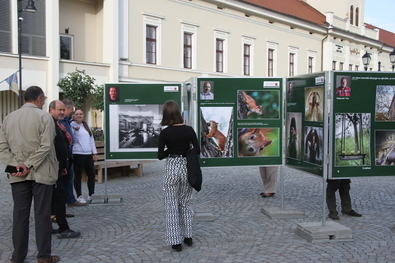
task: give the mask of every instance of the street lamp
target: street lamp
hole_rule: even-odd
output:
[[[392,71],[394,71],[395,65],[395,47],[394,49],[389,55],[390,61],[392,64]]]
[[[368,52],[366,50],[366,52],[362,57],[362,59],[364,66],[365,71],[367,71],[368,66],[370,63],[371,58]]]
[[[19,107],[21,107],[23,102],[22,95],[22,43],[21,28],[23,20],[22,13],[23,12],[34,12],[38,11],[34,4],[34,0],[29,0],[27,5],[25,9],[22,9],[22,0],[18,0],[18,7],[17,5],[18,13],[18,45],[19,65]]]

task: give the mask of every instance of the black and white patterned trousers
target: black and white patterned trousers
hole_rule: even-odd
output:
[[[165,211],[166,231],[166,245],[172,245],[181,244],[185,237],[192,238],[192,228],[193,210],[189,203],[193,188],[190,185],[187,178],[186,157],[180,157],[172,158],[168,157],[166,161],[165,168],[165,175],[163,179],[164,207]]]

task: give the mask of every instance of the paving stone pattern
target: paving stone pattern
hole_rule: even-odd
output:
[[[341,214],[338,222],[352,230],[353,241],[347,242],[332,241],[316,243],[311,243],[294,233],[298,222],[322,222],[322,178],[290,169],[284,167],[284,205],[295,208],[305,213],[306,217],[301,219],[270,219],[261,212],[262,207],[280,206],[280,191],[272,198],[261,198],[262,184],[257,167],[203,168],[204,180],[202,191],[196,194],[196,209],[203,212],[213,213],[215,220],[210,222],[194,221],[193,247],[183,246],[183,252],[177,253],[164,243],[164,220],[162,192],[162,176],[164,161],[158,162],[144,165],[144,176],[140,178],[136,176],[110,178],[107,184],[109,194],[120,194],[123,198],[123,204],[108,206],[103,205],[95,206],[68,208],[68,212],[74,213],[77,217],[67,219],[72,229],[82,231],[83,237],[76,239],[58,239],[53,235],[52,244],[53,254],[59,255],[65,263],[112,262],[122,263],[141,262],[221,262],[227,263],[251,262],[395,262],[395,246],[393,225],[395,220],[394,187],[395,177],[361,178],[352,179],[351,194],[354,209],[364,215],[360,219]],[[11,235],[12,217],[12,201],[10,187],[5,174],[0,172],[0,181],[0,262],[8,262],[12,251]],[[37,262],[35,258],[36,253],[33,216],[31,222],[28,259],[24,262]],[[96,194],[104,194],[104,184],[96,184]],[[83,183],[83,191],[87,192],[86,183]],[[0,171],[5,170],[0,164]]]

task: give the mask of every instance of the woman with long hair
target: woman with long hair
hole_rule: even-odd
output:
[[[94,164],[97,160],[97,152],[92,132],[87,123],[83,121],[84,115],[82,109],[76,109],[74,116],[74,121],[70,123],[73,128],[74,140],[73,150],[74,168],[74,186],[77,196],[78,196],[77,201],[81,203],[87,203],[82,193],[81,188],[81,178],[84,169],[88,178],[87,184],[88,188],[88,193],[87,200],[91,201],[94,193],[95,183],[95,171]]]
[[[192,192],[192,188],[188,181],[187,174],[187,164],[186,155],[191,143],[199,155],[201,153],[196,134],[192,127],[185,125],[178,104],[174,101],[170,100],[165,102],[162,112],[162,117],[161,126],[168,126],[160,132],[159,136],[158,155],[158,159],[161,160],[167,157],[165,165],[165,172],[163,180],[164,206],[165,210],[166,232],[166,244],[169,245],[179,253],[182,249],[182,241],[190,247],[192,244],[192,226],[193,212],[189,202]]]

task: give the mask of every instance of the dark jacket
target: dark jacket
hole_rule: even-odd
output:
[[[69,154],[69,143],[65,134],[59,127],[56,120],[54,119],[56,131],[56,134],[54,142],[56,153],[57,158],[59,162],[59,170],[66,169],[70,168],[69,167],[68,162],[69,164],[68,158]]]

